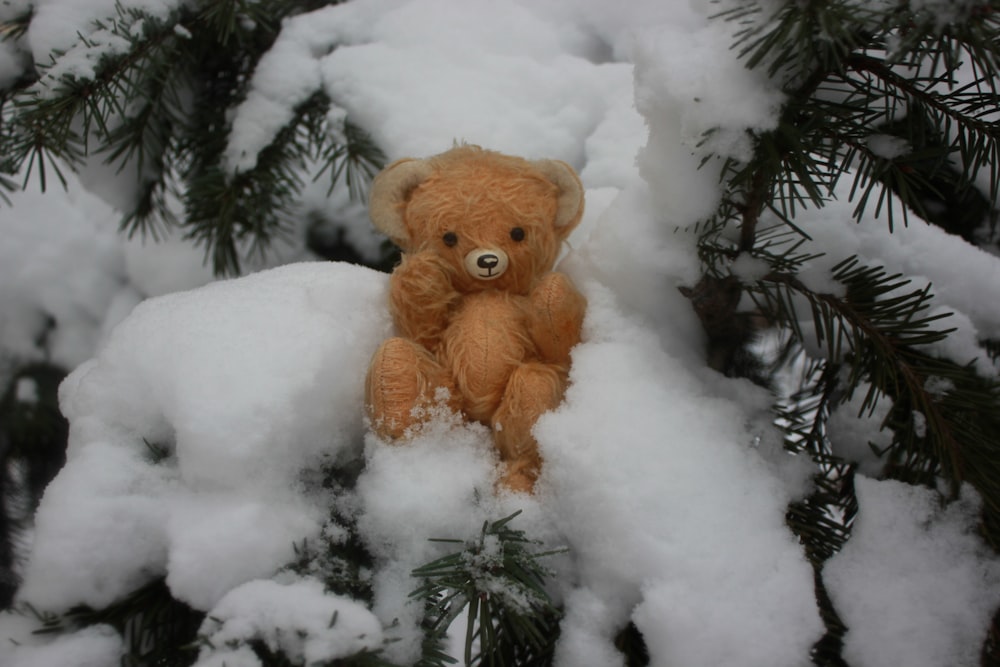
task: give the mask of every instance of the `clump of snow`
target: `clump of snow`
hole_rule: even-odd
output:
[[[752,139],[747,130],[764,131],[774,128],[785,96],[761,69],[747,71],[736,50],[730,48],[733,42],[732,25],[722,21],[711,21],[703,17],[701,25],[694,29],[687,25],[659,25],[645,33],[639,43],[636,62],[644,68],[641,80],[644,84],[636,91],[640,109],[651,103],[671,108],[678,115],[680,139],[699,158],[710,154],[744,161],[752,156]],[[645,95],[656,95],[656,100],[646,100]]]
[[[74,185],[62,196],[50,197],[31,189],[10,194],[14,206],[0,205],[0,235],[4,240],[0,247],[0,358],[9,355],[22,360],[39,360],[45,358],[71,369],[92,356],[111,301],[125,280],[112,213],[100,200]]]
[[[892,160],[910,153],[912,149],[907,141],[901,138],[890,135],[880,134],[872,134],[867,138],[866,143],[870,151],[877,156],[887,160]]]
[[[419,627],[424,608],[420,600],[410,600],[409,595],[416,587],[410,571],[456,548],[454,544],[445,545],[429,541],[433,538],[469,540],[478,532],[494,507],[493,492],[497,459],[492,449],[491,436],[485,426],[463,423],[461,418],[441,407],[436,416],[404,446],[392,446],[369,434],[365,449],[366,469],[358,480],[357,493],[360,510],[358,521],[359,530],[378,561],[373,580],[375,596],[374,611],[390,629],[386,633],[395,641],[387,647],[387,655],[398,660],[412,660],[417,654],[422,636]]]
[[[966,486],[960,499],[942,508],[937,492],[893,481],[878,481],[858,475],[855,481],[859,509],[849,542],[824,566],[824,579],[837,612],[848,627],[843,655],[847,663],[880,667],[904,664],[916,667],[936,667],[941,665],[970,666],[979,664],[980,645],[985,635],[1000,592],[1000,564],[976,533],[980,502],[974,491]]]
[[[777,445],[772,430],[760,416],[710,394],[702,379],[687,369],[685,363],[663,352],[654,336],[616,310],[613,299],[597,284],[584,285],[589,302],[585,341],[574,352],[570,387],[563,406],[541,419],[536,429],[546,463],[542,478],[541,503],[566,539],[578,569],[577,587],[593,593],[568,598],[568,604],[597,596],[606,601],[603,619],[589,602],[587,613],[571,609],[564,626],[579,615],[588,627],[570,629],[572,637],[596,631],[602,636],[612,636],[632,618],[644,633],[654,660],[672,664],[728,664],[737,659],[748,665],[799,664],[822,629],[811,592],[812,570],[784,523],[784,509],[802,483],[766,450]],[[578,665],[599,665],[601,652]],[[738,560],[727,553],[733,543],[740,545]],[[753,447],[755,435],[769,444]],[[723,631],[733,642],[716,640]]]
[[[382,300],[386,276],[361,267],[333,264],[300,264],[234,281],[215,283],[200,290],[144,301],[116,331],[98,357],[78,368],[60,388],[61,407],[71,423],[68,464],[50,487],[37,514],[37,537],[21,594],[43,606],[62,609],[77,603],[103,606],[152,578],[165,574],[175,595],[201,609],[210,608],[229,588],[249,579],[267,575],[292,557],[292,543],[318,531],[322,510],[296,481],[299,472],[359,446],[362,430],[361,390],[367,361],[389,326],[386,312],[369,306]]]
[[[976,370],[985,375],[995,375],[996,368],[979,345],[978,340],[1000,338],[1000,313],[990,305],[1000,296],[1000,264],[994,256],[941,229],[912,216],[908,225],[889,230],[884,216],[877,219],[870,209],[859,222],[853,218],[854,203],[849,201],[850,179],[842,179],[835,193],[837,197],[818,210],[806,210],[797,219],[797,224],[811,237],[801,248],[802,253],[823,253],[822,257],[811,260],[808,273],[812,276],[827,274],[830,267],[848,257],[856,256],[864,266],[884,266],[889,274],[900,273],[911,281],[890,296],[918,290],[930,283],[934,309],[929,315],[951,313],[950,317],[931,324],[944,329],[957,328],[946,340],[928,347],[932,352],[964,365],[975,360]],[[894,201],[896,221],[903,217],[898,202]],[[809,308],[798,311],[807,315]]]
[[[382,646],[382,625],[362,603],[325,593],[321,582],[306,580],[283,584],[268,580],[255,580],[241,585],[228,592],[211,611],[199,632],[207,641],[200,651],[196,666],[226,665],[261,664],[247,647],[250,641],[261,641],[273,652],[283,654],[295,664],[316,665],[351,656],[363,650],[376,650]]]
[[[599,123],[611,105],[617,105],[631,80],[631,67],[623,63],[595,64],[563,51],[560,29],[518,4],[448,3],[445,10],[439,0],[415,0],[382,12],[379,3],[355,3],[322,9],[288,20],[276,44],[255,73],[250,94],[234,118],[229,153],[233,168],[246,168],[269,140],[296,103],[319,88],[317,73],[328,96],[388,150],[390,157],[438,153],[455,139],[532,157],[557,156],[576,164],[583,164],[583,141]],[[397,108],[406,108],[406,114],[392,113]],[[618,113],[628,115],[628,108],[619,108]]]
[[[101,40],[94,50],[74,49],[81,37],[88,38],[101,31],[98,22],[107,23],[118,16],[116,9],[117,0],[35,0],[31,3],[33,12],[31,21],[26,37],[35,62],[44,65],[51,63],[50,58],[59,51],[66,54],[57,60],[63,61],[63,67],[70,71],[84,73],[100,55],[102,43],[107,45],[109,55],[115,47],[114,43],[107,44]],[[127,6],[144,12],[156,18],[165,18],[181,4],[178,0],[129,0]]]

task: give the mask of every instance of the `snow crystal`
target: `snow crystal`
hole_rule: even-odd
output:
[[[974,491],[966,487],[960,500],[943,507],[934,491],[893,481],[878,481],[858,475],[854,481],[860,507],[849,542],[824,566],[824,579],[837,612],[849,629],[845,637],[844,657],[849,664],[883,667],[905,664],[913,667],[970,666],[979,664],[979,652],[1000,592],[1000,565],[975,532],[980,502]]]

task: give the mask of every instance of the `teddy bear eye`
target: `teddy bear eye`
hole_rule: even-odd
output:
[[[453,232],[448,232],[443,235],[442,239],[445,245],[449,247],[454,247],[458,243],[458,239],[457,235]]]
[[[516,242],[522,241],[525,237],[525,232],[522,228],[518,227],[514,227],[510,232],[510,237]]]

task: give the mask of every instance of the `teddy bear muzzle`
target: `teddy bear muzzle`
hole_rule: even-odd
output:
[[[464,266],[469,275],[480,280],[492,280],[500,277],[507,269],[509,265],[509,259],[506,253],[501,249],[479,248],[469,252],[464,259]]]

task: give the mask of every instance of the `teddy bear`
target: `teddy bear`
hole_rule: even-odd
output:
[[[584,203],[582,183],[570,165],[557,160],[528,160],[465,144],[426,159],[403,158],[391,164],[375,177],[369,195],[369,212],[374,226],[402,249],[401,259],[389,278],[389,306],[397,335],[384,341],[372,357],[366,379],[366,410],[373,431],[388,442],[403,442],[439,403],[489,427],[503,467],[498,483],[515,492],[532,493],[543,462],[531,430],[540,415],[560,405],[567,385],[572,349],[579,341],[587,302],[565,274],[552,271],[563,243],[582,218]]]

